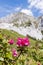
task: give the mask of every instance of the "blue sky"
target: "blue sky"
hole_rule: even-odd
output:
[[[6,16],[11,13],[20,12],[22,12],[28,15],[35,16],[36,17],[42,15],[43,15],[43,0],[0,0],[0,17],[2,17]]]

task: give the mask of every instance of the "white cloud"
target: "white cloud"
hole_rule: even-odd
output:
[[[31,10],[26,9],[22,9],[21,12],[25,13],[25,14],[33,16],[33,14]]]
[[[15,11],[19,11],[21,8],[22,7],[17,7],[16,6]]]
[[[43,0],[28,0],[28,3],[30,3],[29,9],[30,8],[34,7],[38,9],[43,13],[42,9],[43,11]]]
[[[39,1],[36,5],[37,8],[42,9],[43,9],[43,0],[41,1]]]

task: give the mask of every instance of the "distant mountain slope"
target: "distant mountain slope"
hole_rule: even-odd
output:
[[[42,35],[40,30],[38,28],[39,20],[38,19],[33,17],[34,16],[29,16],[25,14],[20,12],[21,13],[15,13],[8,15],[7,16],[0,19],[0,28],[5,29],[13,30],[19,33],[20,34],[24,35],[25,37],[27,34],[30,35],[32,37],[33,37],[40,40],[42,39]],[[37,37],[37,35],[38,35],[38,36]]]
[[[19,25],[17,26],[21,25],[21,26],[25,24],[27,24],[31,22],[36,21],[36,19],[34,17],[26,15],[27,14],[21,13],[16,13],[8,15],[7,16],[0,19],[1,24],[2,22],[13,23],[15,25]]]

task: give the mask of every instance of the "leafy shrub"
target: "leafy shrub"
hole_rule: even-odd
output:
[[[29,39],[27,38],[18,38],[16,44],[14,40],[10,38],[9,40],[9,38],[5,39],[7,38],[1,35],[3,34],[0,34],[0,65],[43,65],[43,48],[39,48],[43,46],[41,45],[42,46],[38,45],[41,43],[37,42],[37,46],[36,43],[34,47],[29,45],[31,44]]]

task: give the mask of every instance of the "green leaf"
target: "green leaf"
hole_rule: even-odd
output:
[[[4,38],[3,37],[1,33],[0,34],[0,39]]]
[[[9,52],[7,54],[6,52],[6,57],[10,59],[12,59],[12,54],[13,53]]]

